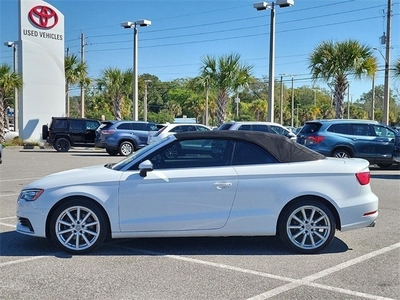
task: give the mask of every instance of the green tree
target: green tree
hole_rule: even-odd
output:
[[[397,60],[394,65],[394,74],[393,72],[394,78],[399,79],[400,79],[400,58],[397,58]]]
[[[321,79],[327,82],[332,82],[334,87],[334,99],[337,118],[343,118],[344,110],[344,97],[349,85],[348,77],[353,76],[358,79],[365,75],[371,77],[377,72],[377,60],[372,54],[372,49],[354,40],[348,40],[343,42],[324,41],[316,47],[310,55],[309,60],[309,66],[313,80]]]
[[[217,59],[209,55],[202,58],[202,66],[200,69],[200,76],[204,78],[209,78],[211,87],[217,90],[217,95],[216,99],[217,107],[217,126],[221,125],[226,120],[227,108],[230,96],[235,93],[241,88],[251,81],[251,72],[254,66],[240,63],[240,55],[236,54],[231,54],[229,55],[222,56]]]
[[[66,113],[68,117],[70,113],[70,103],[69,96],[70,86],[78,83],[83,86],[90,84],[90,80],[87,76],[87,66],[85,62],[79,62],[77,55],[73,55],[69,56],[66,56],[64,60],[65,76],[66,106]]]
[[[114,68],[107,68],[102,73],[102,77],[97,80],[97,85],[99,90],[102,91],[112,104],[114,113],[114,118],[121,121],[122,117],[123,102],[124,98],[127,98],[132,91],[132,82],[133,78],[131,69],[124,72],[118,69]]]
[[[15,88],[22,88],[22,80],[20,76],[16,73],[11,71],[11,67],[3,63],[0,67],[0,144],[5,142],[4,132],[5,126],[5,117],[6,119],[5,110],[7,107],[7,96],[13,92]]]

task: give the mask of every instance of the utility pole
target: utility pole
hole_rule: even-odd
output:
[[[391,17],[392,13],[391,9],[392,5],[392,0],[388,0],[387,15],[387,22],[386,45],[385,68],[384,92],[383,115],[383,123],[387,125],[389,125],[389,116],[390,88],[389,65],[390,61],[391,36]]]
[[[85,91],[83,82],[80,82],[81,97],[81,118],[84,118],[85,116]],[[84,34],[82,31],[81,36],[81,62],[83,65],[84,61],[84,54],[85,48],[84,50],[85,44],[84,38]]]

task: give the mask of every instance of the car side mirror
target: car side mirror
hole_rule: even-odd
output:
[[[151,161],[150,160],[146,160],[139,164],[139,169],[140,173],[139,173],[141,177],[145,177],[147,176],[147,172],[149,172],[153,171],[153,165]]]

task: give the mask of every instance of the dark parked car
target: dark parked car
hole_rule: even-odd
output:
[[[329,120],[317,120],[306,122],[304,126],[297,136],[297,142],[309,148],[326,156],[340,157],[344,158],[349,157],[363,158],[367,160],[372,164],[376,164],[382,168],[387,168],[391,166],[395,160],[394,159],[395,143],[397,132],[391,128],[375,121],[367,120],[331,119]]]
[[[95,142],[95,134],[96,130],[100,125],[100,121],[92,119],[61,117],[53,117],[50,126],[46,125],[43,125],[42,130],[42,138],[54,147],[54,149],[60,152],[66,152],[73,146],[80,146],[87,147],[94,146]]]
[[[125,156],[129,155],[135,151],[147,145],[147,141],[149,132],[158,130],[156,123],[140,121],[107,121],[102,123],[96,132],[96,147],[105,148],[108,154],[113,155],[119,154]]]

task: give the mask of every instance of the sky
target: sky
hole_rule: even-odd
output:
[[[133,60],[133,30],[121,27],[121,22],[145,19],[152,21],[151,27],[138,27],[138,69],[139,75],[146,73],[156,76],[162,81],[169,81],[179,78],[191,78],[198,76],[202,58],[206,55],[217,57],[230,54],[239,54],[243,63],[253,65],[253,75],[258,78],[268,75],[271,10],[258,11],[253,8],[254,1],[244,0],[175,0],[49,0],[45,2],[54,6],[65,15],[65,49],[71,54],[81,55],[81,34],[85,36],[84,59],[88,66],[90,78],[99,78],[103,70],[110,67],[126,70],[132,68]],[[313,82],[310,77],[308,58],[317,45],[324,41],[344,41],[353,38],[362,44],[380,49],[373,52],[378,60],[380,70],[375,81],[375,85],[384,85],[385,45],[381,45],[380,38],[386,30],[388,0],[294,0],[294,6],[283,8],[277,7],[275,18],[275,79],[280,81],[282,76],[284,84],[290,88],[293,76],[294,87],[307,86],[330,90],[326,83],[322,81]],[[0,37],[1,43],[18,40],[18,0],[0,0]],[[400,0],[392,0],[391,65],[400,57]],[[350,77],[350,99],[355,102],[362,94],[371,91],[372,79],[355,79]],[[4,46],[0,48],[0,64],[13,64],[13,50]],[[398,88],[400,83],[391,80],[391,89]]]

